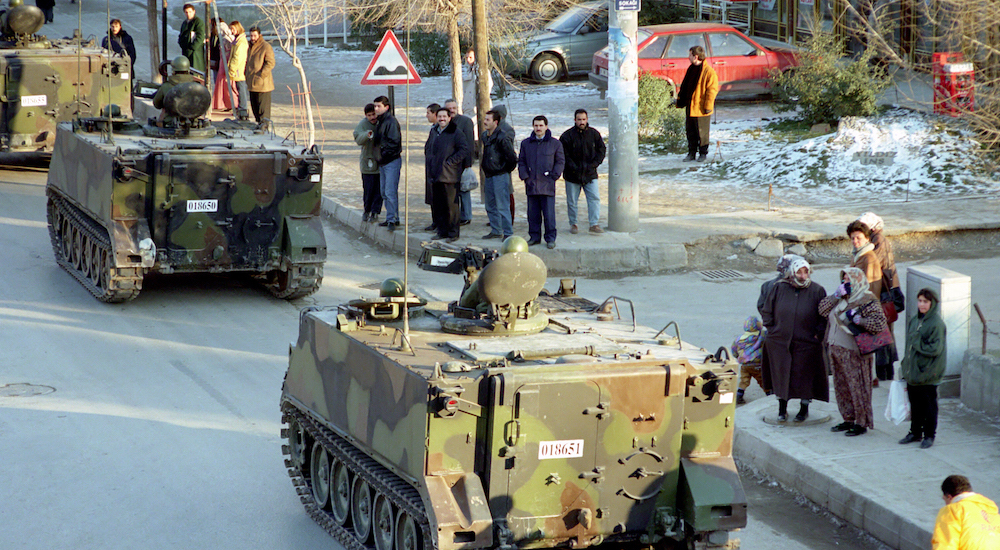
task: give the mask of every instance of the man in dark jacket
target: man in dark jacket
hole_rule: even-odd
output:
[[[465,136],[457,127],[446,108],[440,108],[437,113],[437,125],[430,130],[425,146],[425,177],[432,187],[432,217],[438,233],[433,239],[445,239],[449,242],[456,242],[460,237],[458,188],[463,170],[462,164],[470,148]]]
[[[544,239],[549,249],[555,248],[557,233],[555,222],[555,182],[561,177],[565,164],[563,147],[559,140],[552,137],[546,116],[538,115],[533,120],[533,132],[530,137],[522,141],[518,159],[519,178],[525,182],[527,197],[527,210],[529,226],[529,245],[540,244],[542,237],[541,226],[544,218],[545,231]]]
[[[196,14],[196,10],[192,4],[184,4],[183,9],[186,19],[181,25],[178,40],[182,55],[188,58],[192,69],[205,73],[206,67],[205,44],[206,35],[204,22]]]
[[[465,135],[466,139],[470,146],[467,158],[463,161],[463,169],[471,169],[473,163],[476,134],[475,124],[470,117],[458,113],[458,102],[454,99],[450,99],[446,101],[445,106],[451,114],[452,120],[461,132]],[[470,190],[462,191],[459,189],[459,196],[461,203],[461,225],[466,225],[471,223],[471,195]],[[470,175],[467,174],[464,176],[469,179]]]
[[[380,191],[386,211],[386,219],[378,225],[384,227],[393,232],[399,223],[398,206],[398,190],[401,168],[401,135],[400,126],[392,114],[390,102],[386,96],[379,96],[374,101],[378,121],[374,137],[374,155],[379,165],[380,181]]]
[[[116,18],[110,21],[110,28],[109,35],[105,37],[102,42],[102,48],[107,49],[114,55],[129,57],[132,74],[135,70],[136,52],[133,39],[122,27],[121,20]]]
[[[575,113],[575,125],[564,132],[560,138],[565,153],[566,163],[564,175],[567,199],[567,209],[571,234],[578,233],[577,219],[577,206],[581,189],[584,193],[587,201],[589,232],[599,234],[604,232],[599,224],[600,216],[600,199],[598,185],[597,167],[603,162],[606,152],[606,147],[599,131],[589,126],[587,110],[577,109]]]
[[[484,186],[484,201],[490,224],[491,232],[483,237],[485,239],[506,238],[512,235],[512,220],[508,202],[512,187],[510,173],[517,165],[518,157],[514,150],[513,135],[509,135],[501,130],[500,126],[502,119],[500,114],[495,110],[490,110],[484,116],[485,133],[482,138],[483,150],[481,165],[485,175]]]

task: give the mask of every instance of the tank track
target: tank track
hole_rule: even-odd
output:
[[[58,264],[70,274],[96,298],[102,302],[117,303],[129,301],[137,297],[141,289],[142,275],[140,268],[116,268],[113,262],[114,256],[107,230],[66,200],[59,193],[48,190],[47,223],[54,254]],[[83,270],[77,268],[65,254],[63,236],[56,224],[63,219],[67,219],[73,228],[81,232],[85,244],[80,248],[89,248],[91,243],[96,244],[100,255],[104,258],[101,269],[100,286],[95,282],[94,278]]]
[[[305,297],[317,291],[321,286],[323,274],[323,263],[312,263],[310,264],[294,264],[290,266],[287,272],[273,271],[264,275],[264,285],[272,295],[280,299],[289,300]]]
[[[361,475],[373,490],[386,496],[398,510],[406,511],[422,532],[424,550],[436,550],[436,540],[430,536],[431,531],[428,517],[419,492],[411,485],[343,438],[316,421],[312,415],[299,409],[290,402],[282,401],[282,422],[287,424],[293,419],[333,457],[342,461],[353,475]],[[308,514],[325,530],[348,550],[375,550],[374,542],[367,544],[358,540],[352,529],[339,525],[330,512],[319,507],[313,497],[307,474],[286,458],[285,463],[288,473]],[[283,446],[283,454],[290,455],[289,444]],[[284,438],[289,443],[289,435]]]

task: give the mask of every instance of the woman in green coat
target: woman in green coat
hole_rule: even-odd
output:
[[[911,407],[911,431],[898,443],[903,444],[920,441],[923,449],[931,447],[934,441],[937,425],[938,406],[937,401],[937,387],[944,375],[946,364],[946,327],[939,314],[939,298],[932,290],[925,288],[917,293],[917,315],[907,321],[905,356],[901,364],[902,374],[907,383],[907,390]]]

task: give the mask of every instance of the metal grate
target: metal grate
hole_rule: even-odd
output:
[[[746,278],[748,276],[735,270],[707,270],[698,272],[702,275],[703,278],[712,281],[722,281],[726,280]]]

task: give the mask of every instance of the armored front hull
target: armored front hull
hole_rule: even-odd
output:
[[[128,58],[110,57],[99,49],[90,46],[78,48],[69,40],[49,41],[42,36],[7,43],[0,38],[0,88],[4,91],[0,98],[0,153],[31,153],[46,157],[53,151],[58,123],[70,121],[79,116],[97,116],[102,106],[112,103],[119,105],[123,114],[130,114],[131,68]]]
[[[715,361],[705,351],[679,341],[654,338],[656,331],[621,320],[599,321],[595,303],[542,295],[537,302],[550,323],[540,334],[508,337],[466,336],[445,333],[434,314],[411,318],[408,347],[402,347],[402,323],[367,324],[348,308],[307,310],[301,315],[299,338],[292,348],[281,403],[288,439],[289,471],[310,514],[348,548],[371,546],[379,550],[439,549],[585,547],[606,543],[635,548],[689,543],[698,548],[734,548],[728,533],[746,524],[746,501],[732,458],[735,376],[732,363]],[[399,537],[400,529],[420,536]]]
[[[314,292],[321,284],[326,248],[320,214],[322,157],[316,152],[253,130],[252,126],[235,122],[223,123],[207,138],[150,138],[138,124],[124,119],[113,123],[114,133],[107,133],[108,120],[83,118],[78,124],[61,123],[48,177],[49,228],[57,261],[99,299],[117,303],[137,296],[145,273],[242,272],[259,276],[275,296],[292,299]]]

